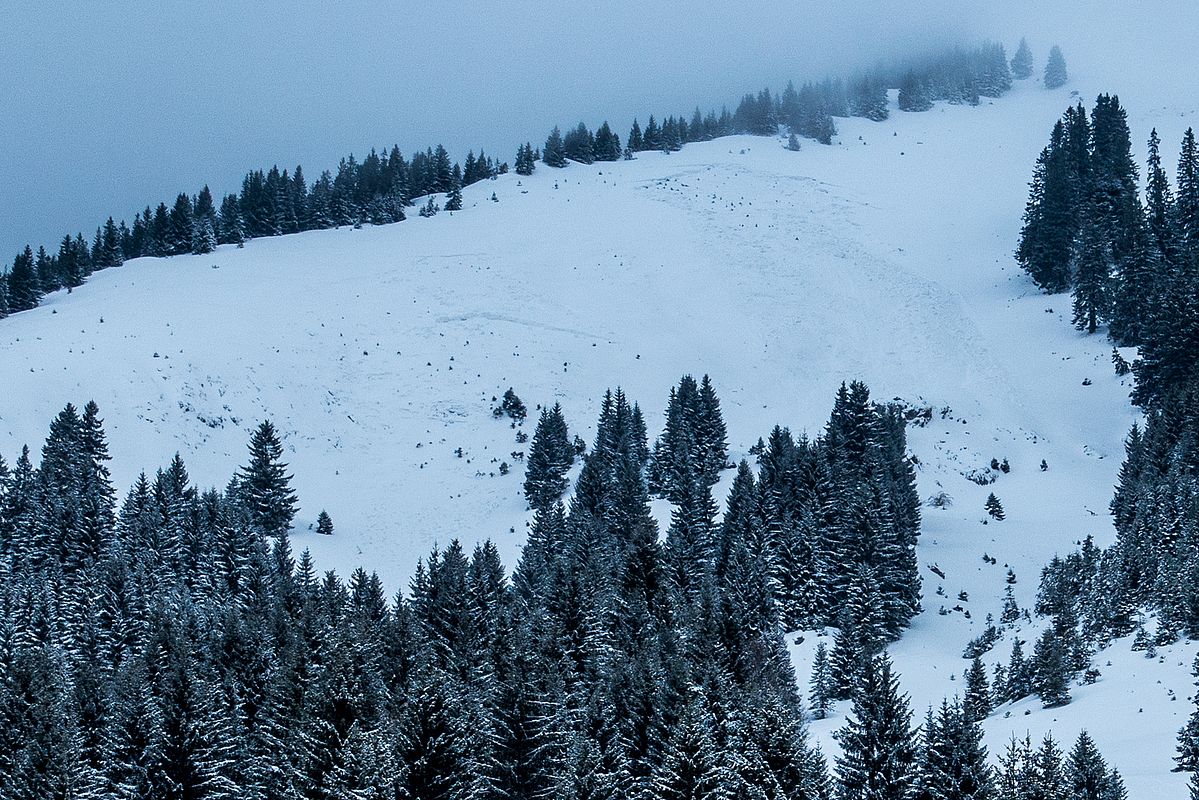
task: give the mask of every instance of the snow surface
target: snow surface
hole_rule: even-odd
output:
[[[1008,97],[973,108],[943,106],[879,123],[839,119],[839,143],[788,152],[773,138],[735,137],[624,162],[508,176],[465,189],[466,210],[384,227],[315,232],[258,241],[203,256],[137,260],[93,276],[85,287],[0,323],[0,450],[11,464],[23,443],[39,448],[51,417],[67,402],[98,401],[106,422],[118,488],[181,451],[196,483],[222,485],[244,459],[251,429],[271,417],[282,434],[302,507],[293,544],[342,574],[364,564],[397,590],[435,542],[495,540],[511,568],[529,520],[520,492],[523,465],[500,477],[497,466],[520,449],[508,424],[490,416],[493,399],[510,386],[530,405],[530,436],[537,403],[562,402],[572,429],[590,442],[603,391],[619,385],[645,409],[652,436],[660,430],[667,392],[683,373],[711,374],[723,406],[735,460],[776,423],[817,433],[841,381],[863,378],[875,396],[934,408],[932,424],[909,431],[922,497],[945,490],[955,501],[948,510],[926,509],[920,550],[926,610],[892,652],[917,712],[962,688],[962,648],[1000,608],[1007,565],[1017,572],[1017,600],[1031,607],[1041,565],[1090,533],[1103,546],[1114,538],[1106,510],[1135,410],[1127,402],[1130,380],[1114,377],[1107,341],[1069,328],[1069,298],[1037,293],[1011,259],[1033,161],[1073,92],[1122,91],[1138,152],[1155,124],[1171,164],[1183,129],[1199,119],[1188,92],[1157,85],[1165,49],[1146,50],[1143,71],[1093,58],[1094,74],[1083,74],[1078,51],[1101,53],[1101,40],[1062,44],[1078,78],[1054,93],[1024,81]],[[1095,657],[1103,676],[1062,709],[1042,710],[1034,699],[1001,708],[985,723],[993,754],[1013,735],[1053,733],[1067,747],[1085,726],[1136,797],[1185,797],[1185,777],[1171,771],[1175,732],[1189,712],[1191,644],[1163,648],[1150,660],[1121,641]],[[1012,472],[985,488],[963,477],[995,458],[1010,460]],[[814,726],[815,735],[831,756],[845,707]],[[983,502],[989,490],[1001,497],[1008,519],[984,526]],[[792,648],[804,690],[816,634]],[[322,507],[332,515],[336,536],[319,537],[309,529]],[[1010,633],[987,658],[1006,662]],[[1037,626],[1022,631],[1030,653]]]

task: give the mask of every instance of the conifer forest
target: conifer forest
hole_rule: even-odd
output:
[[[1035,8],[988,2],[946,13],[930,0],[892,14],[881,0],[835,8],[747,7],[661,8],[517,9],[506,1],[470,22],[454,7],[424,18],[367,2],[365,9],[159,9],[150,17],[122,1],[59,15],[35,6],[13,13],[0,82],[13,93],[0,198],[0,276],[0,800],[1122,800],[1199,798],[1199,113],[1192,68],[1199,12],[1181,0],[1155,0],[1141,13],[1109,0]],[[132,82],[131,41],[148,48]]]

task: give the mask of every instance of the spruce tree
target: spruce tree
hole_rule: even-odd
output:
[[[1005,702],[1013,702],[1029,695],[1034,691],[1033,685],[1032,664],[1025,658],[1023,648],[1023,641],[1016,637],[1013,641],[1006,673],[1007,677],[1005,697]]]
[[[1068,76],[1065,59],[1058,45],[1053,45],[1050,50],[1044,72],[1044,84],[1047,89],[1056,89],[1064,85],[1068,81]]]
[[[621,159],[623,150],[618,135],[612,131],[606,119],[597,130],[595,138],[595,160],[600,161],[617,161]]]
[[[1003,600],[1003,607],[1000,620],[1002,625],[1011,625],[1018,621],[1020,614],[1018,605],[1014,597],[1013,591],[1010,585],[1006,585]]]
[[[996,785],[998,800],[1027,800],[1034,789],[1033,783],[1036,778],[1036,770],[1033,762],[1034,756],[1030,737],[1026,735],[1023,740],[1017,740],[1013,734],[1003,754],[999,758],[1000,766],[996,774]]]
[[[1001,521],[1005,519],[1005,513],[1001,503],[993,492],[988,495],[985,504],[985,508],[989,516],[997,521]]]
[[[458,164],[454,164],[451,174],[450,188],[447,194],[444,209],[449,212],[460,211],[463,203],[462,196],[462,172]]]
[[[42,294],[40,282],[36,272],[33,252],[30,246],[26,246],[23,251],[16,256],[7,276],[6,284],[9,312],[14,313],[34,308],[39,304]]]
[[[1070,703],[1069,684],[1071,673],[1063,646],[1051,628],[1042,633],[1035,646],[1033,660],[1034,687],[1045,708],[1052,708]]]
[[[584,123],[580,122],[575,128],[568,131],[564,136],[562,142],[562,147],[565,158],[584,164],[592,164],[595,159],[595,138]]]
[[[722,800],[726,795],[719,752],[712,739],[712,721],[701,700],[697,697],[691,699],[668,740],[658,769],[653,777],[654,796],[666,800]]]
[[[165,250],[164,255],[176,255],[190,253],[192,249],[194,217],[191,199],[185,194],[181,193],[177,197],[174,205],[170,212],[164,245]]]
[[[1108,800],[1111,781],[1106,763],[1091,737],[1083,729],[1067,759],[1066,768],[1072,793],[1070,798],[1078,800]]]
[[[515,170],[518,175],[526,176],[532,175],[535,170],[535,159],[533,149],[530,142],[525,144],[519,148],[515,162]]]
[[[1078,152],[1074,147],[1078,138],[1090,139],[1084,113],[1074,132],[1062,120],[1055,124],[1049,144],[1038,158],[1024,215],[1024,222],[1016,255],[1019,262],[1040,288],[1051,293],[1064,291],[1071,286],[1071,263],[1078,217],[1077,195],[1083,163],[1078,158],[1089,154],[1087,141],[1083,141]]]
[[[638,121],[634,118],[627,142],[627,148],[632,152],[638,152],[644,149],[643,135],[640,127]]]
[[[414,701],[409,704],[401,721],[398,747],[400,759],[405,766],[404,790],[408,796],[428,800],[460,800],[467,796],[471,779],[470,756],[466,734],[462,727],[466,720],[454,712],[455,702],[446,694],[452,684],[445,675],[429,674],[416,677],[412,691]]]
[[[1175,759],[1177,765],[1176,770],[1199,773],[1199,690],[1191,699],[1195,706],[1190,715],[1187,722],[1179,731],[1177,739],[1178,743]],[[1196,678],[1195,685],[1199,688],[1199,655],[1192,664],[1192,675]]]
[[[212,252],[217,245],[217,214],[213,198],[208,186],[204,186],[196,199],[194,206],[191,252],[195,254],[204,254]]]
[[[1178,233],[1186,244],[1193,252],[1199,248],[1199,151],[1193,129],[1188,127],[1181,143],[1176,182],[1176,210]]]
[[[1030,784],[1029,794],[1035,798],[1069,797],[1070,780],[1063,763],[1062,752],[1050,733],[1043,739],[1041,746],[1034,754],[1031,761],[1032,769],[1027,779]]]
[[[966,682],[964,699],[962,705],[962,711],[971,722],[979,722],[985,719],[990,713],[992,706],[991,695],[985,667],[980,657],[975,656],[965,677]]]
[[[1013,57],[1011,63],[1011,71],[1014,78],[1021,80],[1031,77],[1033,70],[1033,60],[1031,51],[1025,38],[1022,37],[1016,52]]]
[[[818,643],[813,662],[810,681],[809,708],[814,719],[824,719],[831,709],[835,689],[825,643],[822,641]]]
[[[1072,323],[1080,331],[1095,333],[1100,323],[1107,320],[1110,310],[1110,286],[1112,278],[1112,260],[1111,247],[1093,214],[1088,212],[1084,216],[1075,258]]]
[[[240,246],[244,243],[245,237],[240,207],[237,197],[231,194],[226,196],[222,202],[218,217],[217,241],[221,244],[232,244]]]
[[[240,491],[251,523],[259,534],[266,537],[282,538],[290,528],[296,509],[296,497],[290,486],[291,476],[286,471],[288,465],[281,461],[283,447],[271,422],[267,420],[260,423],[249,443],[250,461],[241,471]]]
[[[909,72],[900,82],[898,97],[898,106],[901,111],[912,112],[921,112],[929,110],[933,104],[932,98],[924,81],[913,72]]]
[[[649,119],[642,135],[642,149],[647,151],[660,150],[662,146],[661,135],[661,130],[653,115],[650,115]]]
[[[1162,166],[1160,151],[1160,139],[1155,128],[1151,132],[1147,147],[1147,169],[1145,199],[1146,222],[1151,236],[1161,257],[1168,263],[1173,263],[1177,257],[1178,233],[1174,216],[1174,196],[1167,176]]]
[[[567,164],[562,135],[559,128],[556,125],[548,137],[542,150],[542,162],[547,166],[557,168],[565,167]]]
[[[543,511],[558,501],[568,486],[567,473],[573,463],[573,449],[569,440],[569,435],[560,405],[556,404],[551,408],[543,408],[529,450],[524,488],[525,496],[530,508]]]
[[[853,699],[853,705],[845,726],[836,735],[843,752],[837,761],[837,797],[841,800],[907,800],[914,778],[915,750],[914,737],[911,727],[911,713],[906,695],[901,695],[897,678],[893,674],[889,659],[883,654],[867,661]]]
[[[41,290],[45,295],[62,287],[61,279],[58,266],[55,259],[51,257],[44,247],[39,247],[35,262],[35,266]]]
[[[983,732],[977,720],[972,720],[969,713],[956,698],[953,702],[943,701],[936,715],[930,707],[922,733],[915,770],[913,799],[919,800],[988,800],[994,796],[995,784],[993,772],[987,761],[987,749],[982,743]]]

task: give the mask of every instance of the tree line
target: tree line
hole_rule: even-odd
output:
[[[131,258],[211,253],[218,245],[240,245],[250,239],[345,226],[378,225],[403,221],[416,198],[427,197],[421,216],[462,209],[462,188],[509,172],[509,163],[472,150],[462,162],[454,162],[442,145],[404,156],[397,146],[371,151],[360,162],[352,153],[310,183],[302,167],[252,170],[245,175],[240,191],[218,197],[205,185],[198,193],[180,192],[172,203],[161,202],[137,212],[130,224],[114,215],[99,225],[90,241],[81,233],[65,236],[56,248],[26,246],[14,259],[6,275],[0,276],[0,316],[35,308],[46,293],[79,287],[94,271],[118,266]],[[924,111],[935,101],[977,103],[980,96],[997,97],[1011,87],[1011,73],[1002,45],[989,44],[971,50],[957,49],[935,58],[913,59],[903,66],[879,67],[846,80],[828,79],[774,93],[767,89],[742,97],[735,110],[663,117],[661,122],[651,116],[644,128],[635,119],[624,144],[605,120],[593,133],[584,122],[564,132],[555,127],[540,149],[528,142],[517,149],[513,167],[522,177],[532,174],[538,162],[551,167],[631,158],[640,151],[675,151],[687,144],[735,134],[776,135],[783,132],[829,144],[836,133],[834,117],[860,116],[879,121],[888,118],[887,89],[899,87],[901,110]],[[433,199],[444,195],[444,206]]]

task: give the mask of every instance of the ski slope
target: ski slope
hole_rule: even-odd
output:
[[[1170,164],[1183,129],[1199,119],[1188,93],[1137,79],[1128,91],[1110,82],[1121,67],[1096,59],[1092,75],[1062,40],[1077,78],[1053,93],[1025,81],[1006,97],[974,108],[943,106],[879,123],[840,119],[838,142],[790,152],[776,139],[736,136],[624,162],[511,175],[466,188],[464,211],[382,227],[315,232],[255,241],[208,255],[131,261],[0,325],[0,453],[13,462],[22,444],[39,447],[51,418],[67,402],[98,401],[109,437],[114,481],[123,492],[138,474],[181,452],[196,484],[221,486],[245,459],[250,430],[266,417],[280,429],[302,506],[292,544],[343,575],[360,564],[378,571],[392,590],[403,588],[418,558],[451,539],[496,541],[511,568],[527,525],[514,429],[490,415],[495,398],[511,385],[536,415],[535,404],[561,402],[572,431],[591,441],[603,391],[618,385],[645,410],[652,436],[659,432],[668,391],[683,373],[711,374],[722,402],[734,461],[776,423],[817,434],[842,380],[863,379],[878,398],[934,408],[932,423],[909,430],[922,497],[944,491],[954,498],[950,509],[925,508],[920,554],[926,610],[892,652],[917,712],[962,688],[962,649],[999,610],[1009,565],[1020,605],[1032,607],[1040,566],[1090,533],[1104,547],[1114,538],[1106,510],[1122,455],[1122,439],[1137,415],[1127,402],[1130,380],[1114,377],[1107,341],[1069,328],[1069,297],[1039,295],[1012,260],[1029,174],[1053,122],[1078,91],[1089,103],[1098,91],[1120,90],[1138,149],[1156,124]],[[999,709],[985,724],[993,754],[1014,734],[1053,732],[1066,748],[1085,726],[1136,797],[1185,797],[1185,778],[1169,772],[1175,732],[1189,712],[1191,644],[1163,648],[1155,661],[1130,651],[1126,640],[1095,656],[1103,677],[1093,686],[1073,688],[1073,704],[1047,712],[1033,699]],[[994,458],[1009,460],[1013,470],[985,488],[964,478]],[[812,727],[829,755],[846,708]],[[805,687],[815,634],[793,646],[798,678]],[[983,501],[990,490],[1001,498],[1008,519],[984,525]],[[334,519],[336,535],[321,538],[309,529],[322,508]],[[987,657],[1007,662],[1010,634]]]

